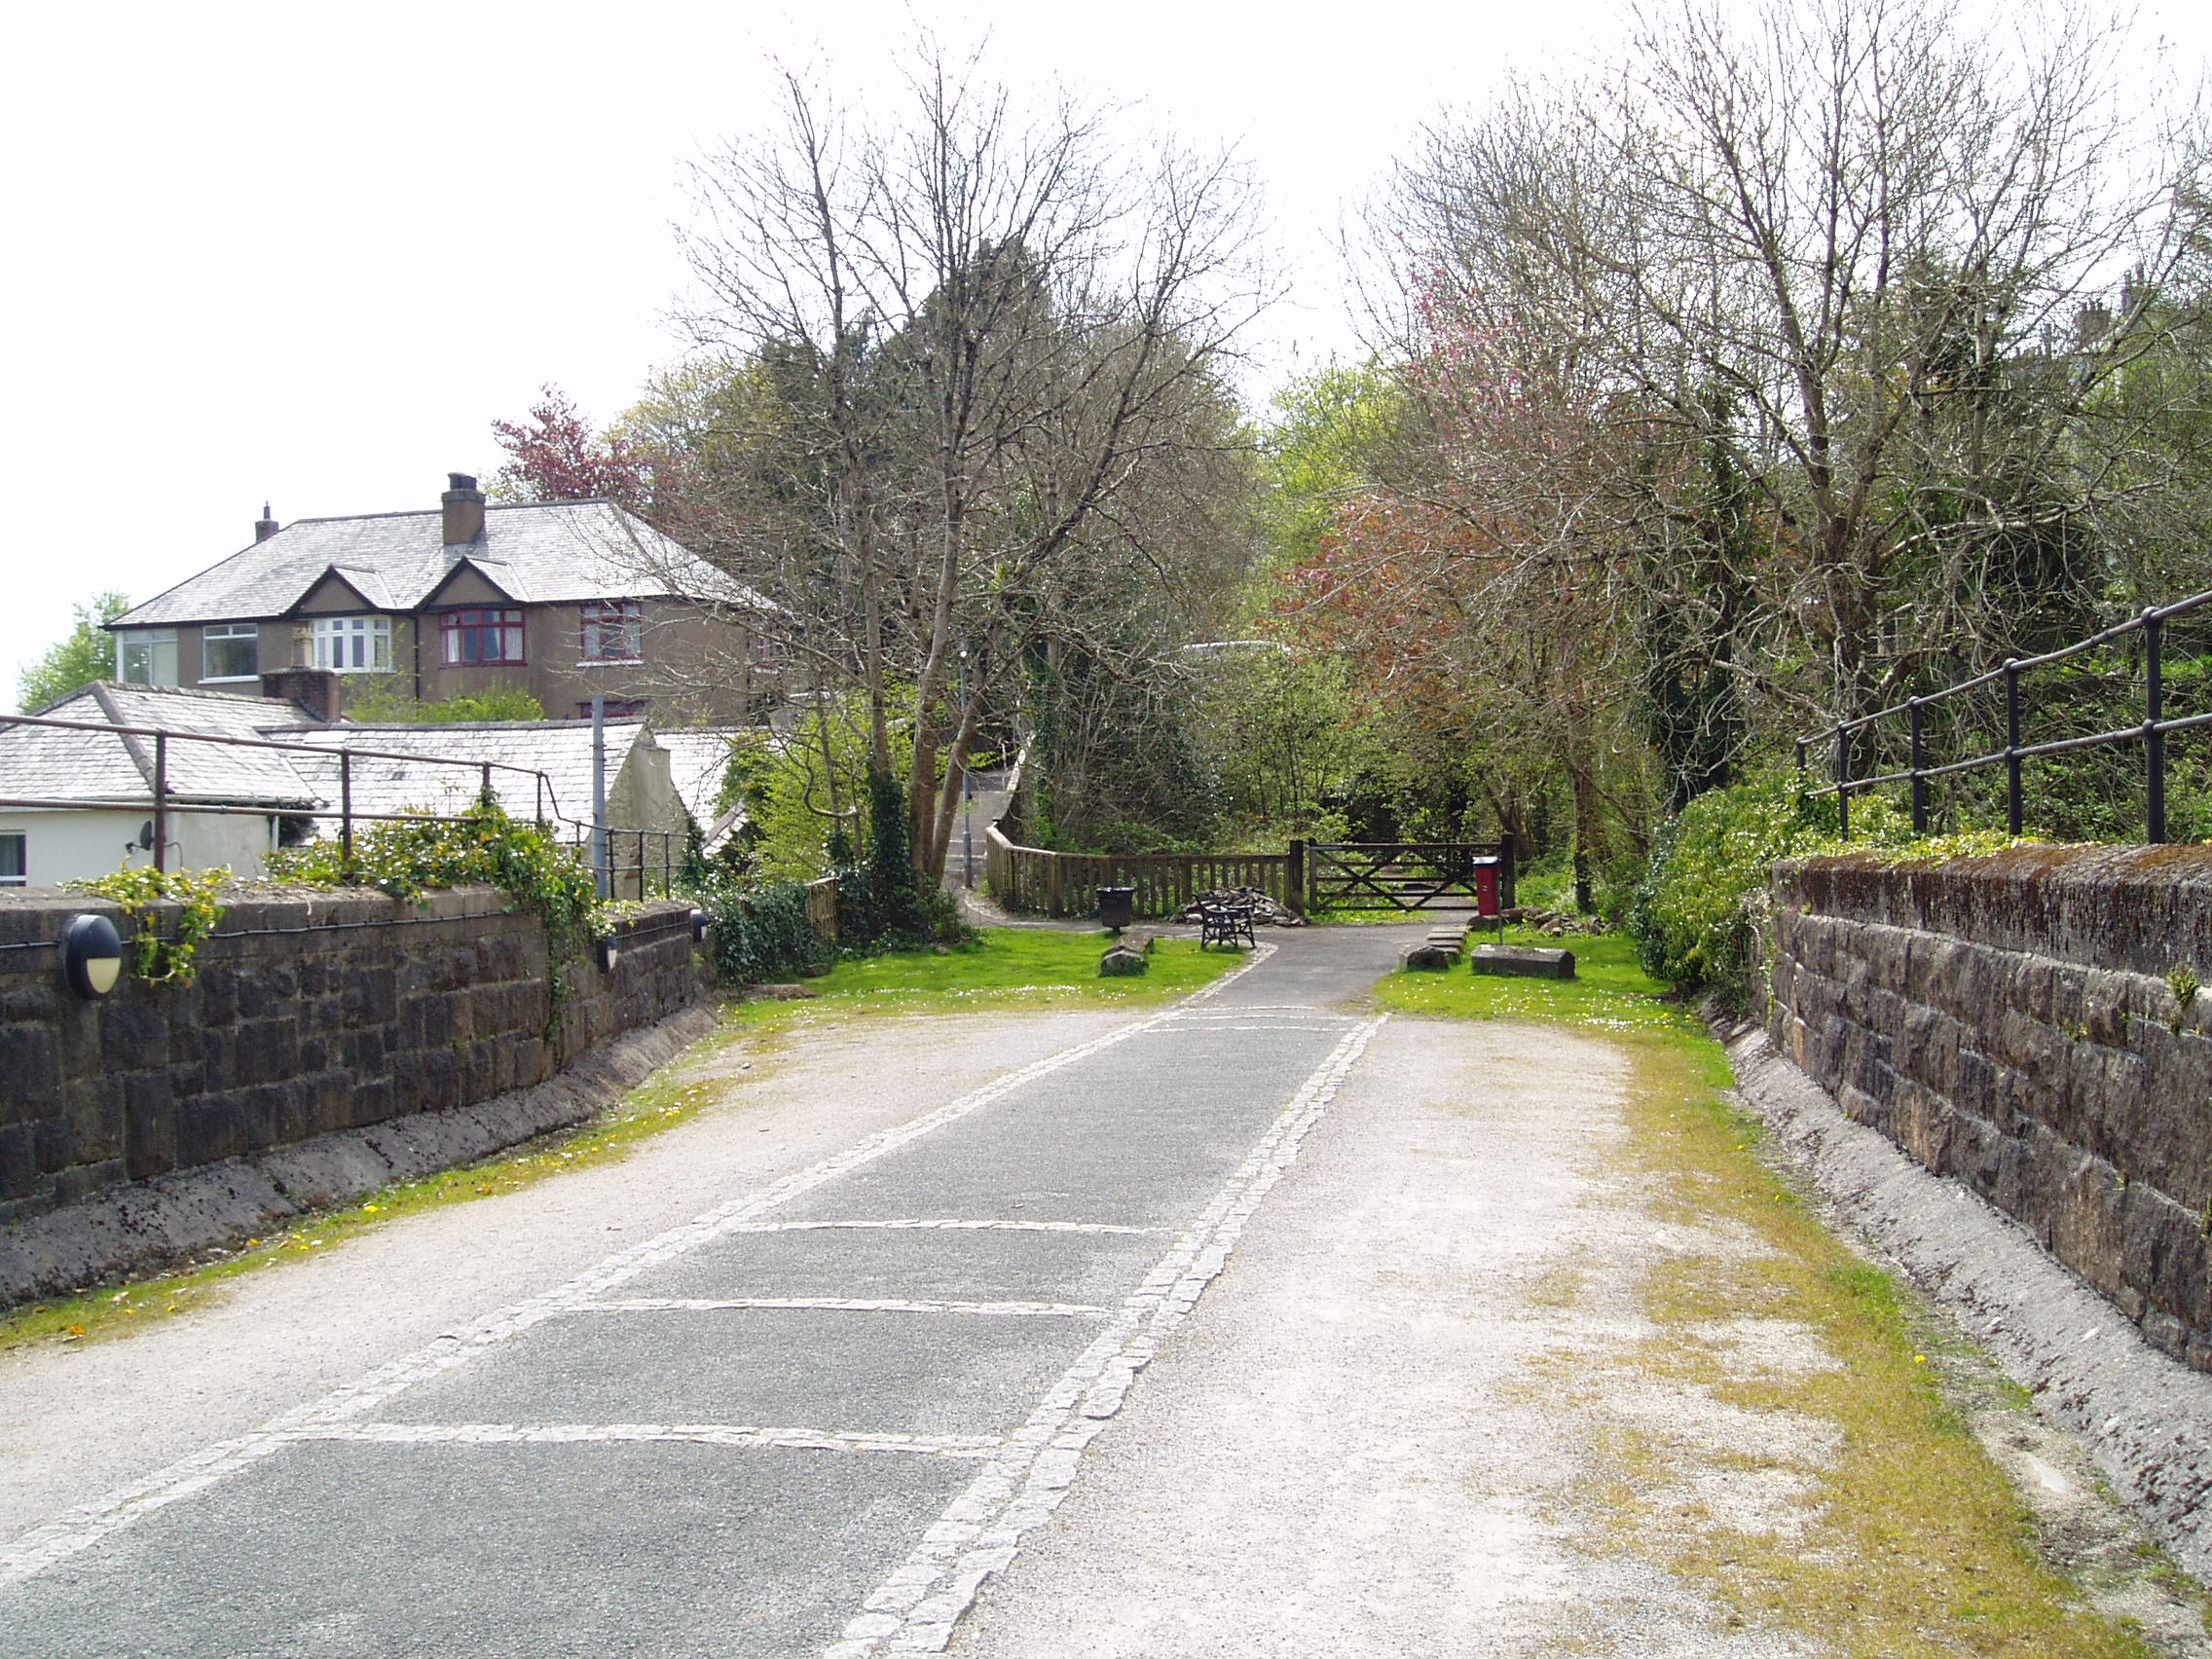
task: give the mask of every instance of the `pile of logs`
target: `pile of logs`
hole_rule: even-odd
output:
[[[1251,887],[1233,887],[1198,895],[1176,918],[1179,922],[1194,924],[1198,923],[1200,904],[1249,905],[1253,923],[1257,926],[1294,927],[1308,925],[1305,918],[1276,901],[1263,890]]]

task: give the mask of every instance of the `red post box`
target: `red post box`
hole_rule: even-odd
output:
[[[1475,875],[1479,916],[1485,919],[1497,919],[1501,913],[1499,861],[1493,857],[1475,861]]]

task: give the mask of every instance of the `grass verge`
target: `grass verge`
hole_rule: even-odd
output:
[[[1596,1030],[1627,1050],[1633,1069],[1615,1169],[1641,1195],[1650,1219],[1715,1245],[1667,1257],[1629,1291],[1651,1334],[1619,1346],[1564,1355],[1547,1382],[1594,1418],[1593,1467],[1571,1519],[1593,1548],[1628,1552],[1663,1566],[1729,1610],[1728,1623],[1792,1635],[1817,1652],[1864,1659],[1958,1654],[1999,1659],[2146,1659],[2157,1652],[2126,1623],[2084,1606],[2081,1590],[2043,1558],[2031,1510],[1972,1434],[1959,1401],[1987,1363],[1906,1285],[1858,1257],[1813,1215],[1789,1178],[1761,1161],[1762,1127],[1733,1104],[1727,1058],[1698,1022],[1642,975],[1623,939],[1571,940],[1583,978],[1554,982],[1402,972],[1382,981],[1382,1001],[1417,1013],[1542,1021]],[[1653,1387],[1770,1420],[1804,1419],[1833,1455],[1786,1467],[1809,1484],[1804,1495],[1751,1525],[1700,1500],[1716,1470],[1771,1475],[1773,1466],[1697,1438],[1701,1410],[1684,1410],[1681,1432],[1607,1417],[1607,1399]],[[1729,1333],[1744,1321],[1809,1332],[1833,1364],[1803,1367],[1748,1364]],[[1565,1278],[1555,1294],[1591,1295]]]
[[[269,1237],[249,1239],[232,1252],[211,1252],[182,1271],[18,1308],[0,1319],[0,1352],[28,1344],[93,1342],[120,1336],[203,1304],[245,1275],[311,1258],[407,1214],[521,1190],[561,1172],[621,1159],[643,1141],[692,1117],[718,1097],[719,1082],[692,1080],[701,1063],[735,1042],[771,1038],[779,1027],[883,1013],[911,1015],[1024,1006],[1142,1005],[1169,1001],[1201,987],[1251,956],[1174,940],[1159,940],[1147,976],[1100,979],[1096,968],[1108,935],[993,928],[975,944],[938,952],[897,952],[840,963],[827,977],[809,982],[815,999],[734,1003],[720,1027],[612,1105],[576,1127],[538,1138],[491,1159],[381,1190],[354,1203],[303,1216]]]

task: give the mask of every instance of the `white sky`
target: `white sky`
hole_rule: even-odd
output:
[[[598,422],[631,402],[645,374],[679,352],[662,317],[683,278],[672,237],[681,164],[767,117],[767,57],[827,58],[858,93],[893,86],[893,52],[921,23],[956,47],[990,33],[990,68],[1013,85],[1059,80],[1198,143],[1234,143],[1264,178],[1291,292],[1258,342],[1277,378],[1356,348],[1331,243],[1346,213],[1439,106],[1477,102],[1506,70],[1563,67],[1619,38],[1614,0],[1295,8],[1236,0],[1130,0],[1111,6],[840,0],[811,9],[684,0],[605,3],[384,0],[363,7],[128,0],[125,4],[15,8],[0,118],[5,442],[11,500],[3,545],[11,624],[0,636],[0,708],[13,707],[18,671],[68,630],[71,603],[111,587],[141,601],[245,545],[265,498],[280,519],[433,506],[448,470],[496,471],[490,421],[521,417],[542,383],[559,384]],[[2199,60],[2212,29],[2192,5],[2143,7],[2145,33],[2171,33]]]

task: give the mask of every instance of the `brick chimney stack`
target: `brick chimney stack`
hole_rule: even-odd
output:
[[[255,525],[255,543],[263,542],[277,533],[281,526],[272,517],[269,504],[265,502],[263,513]]]
[[[485,520],[485,496],[477,487],[477,478],[458,472],[449,474],[450,488],[440,497],[443,512],[443,543],[448,547],[464,546],[480,542],[484,539]]]

